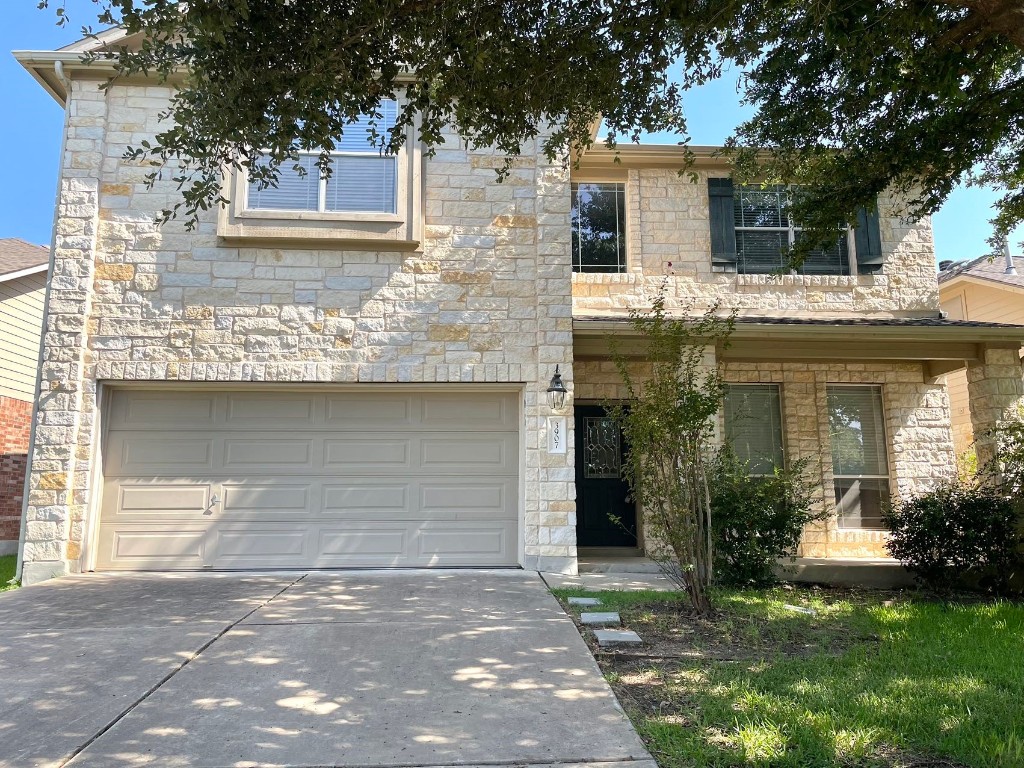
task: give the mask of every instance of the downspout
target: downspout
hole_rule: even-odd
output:
[[[36,438],[38,405],[42,395],[42,368],[44,361],[45,338],[48,325],[51,285],[54,274],[57,227],[66,142],[68,133],[69,111],[71,92],[71,83],[65,74],[62,62],[58,60],[54,64],[54,73],[65,89],[64,116],[58,163],[58,174],[53,211],[51,234],[51,242],[42,320],[37,359],[37,370],[26,462],[20,525],[18,553],[14,578],[21,581],[24,557],[24,547],[27,525],[27,510],[31,480],[31,466],[33,461]]]
[[[1004,248],[1005,264],[1004,275],[1017,275],[1010,249],[1009,237],[1004,238]]]

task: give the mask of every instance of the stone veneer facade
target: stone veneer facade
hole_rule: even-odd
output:
[[[504,184],[495,183],[495,167],[503,161],[489,152],[466,152],[455,135],[424,165],[424,239],[420,251],[338,250],[322,247],[228,247],[218,242],[216,215],[206,216],[191,233],[176,221],[158,229],[153,218],[177,194],[169,181],[145,188],[146,167],[122,159],[126,148],[153,136],[170,91],[161,87],[116,86],[102,92],[93,81],[72,81],[62,162],[52,283],[44,336],[43,391],[39,403],[23,551],[24,581],[31,582],[80,568],[99,489],[98,453],[101,382],[253,382],[517,384],[522,391],[525,406],[521,562],[527,568],[573,572],[576,562],[572,448],[560,456],[546,453],[544,386],[558,363],[568,384],[572,381],[571,287],[568,171],[526,151]]]
[[[763,315],[855,317],[869,315],[915,317],[938,315],[938,291],[930,222],[904,223],[890,198],[879,200],[880,227],[886,264],[874,275],[833,276],[769,275],[740,275],[712,270],[707,178],[729,176],[726,165],[719,170],[698,170],[696,183],[670,169],[629,169],[626,181],[627,211],[627,272],[620,274],[573,274],[573,313],[584,316],[619,313],[649,304],[648,297],[656,292],[667,276],[668,309],[691,308],[699,313],[716,302],[743,315]]]
[[[818,496],[815,504],[830,512],[834,506],[826,384],[881,384],[889,454],[888,459],[893,494],[911,495],[955,474],[955,464],[945,383],[927,379],[921,364],[859,363],[755,362],[720,361],[718,370],[728,383],[772,383],[780,385],[785,455],[792,460],[807,459],[814,479],[820,480],[824,493]],[[798,554],[808,557],[884,557],[885,531],[838,529],[833,515],[823,523],[810,526],[805,533]],[[576,399],[597,401],[625,399],[625,391],[613,362],[581,360],[575,364]],[[634,374],[639,381],[649,374],[649,366],[636,362]]]

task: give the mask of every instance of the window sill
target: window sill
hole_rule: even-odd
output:
[[[236,214],[235,219],[266,221],[328,222],[382,222],[398,224],[403,223],[402,217],[394,213],[352,212],[328,211],[323,212],[313,211],[246,209]]]
[[[757,274],[736,274],[736,286],[784,286],[807,287],[853,288],[872,285],[876,285],[876,275],[829,275]]]

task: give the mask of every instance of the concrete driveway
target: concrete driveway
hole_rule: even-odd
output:
[[[219,768],[250,766],[417,766],[629,763],[615,768],[655,768],[617,703],[580,636],[536,574],[519,571],[404,571],[265,574],[90,575],[68,578],[0,595],[0,766],[69,766],[83,768],[144,765]]]

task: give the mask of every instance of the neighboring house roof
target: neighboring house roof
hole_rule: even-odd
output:
[[[948,283],[959,277],[978,279],[1010,286],[1017,288],[1024,288],[1024,259],[1018,259],[1019,266],[1016,275],[1005,274],[1006,265],[1004,259],[992,257],[986,255],[975,259],[957,263],[940,272],[938,276],[938,281],[940,285]]]
[[[49,247],[32,244],[18,238],[0,239],[0,283],[34,273],[46,271],[49,265]]]

